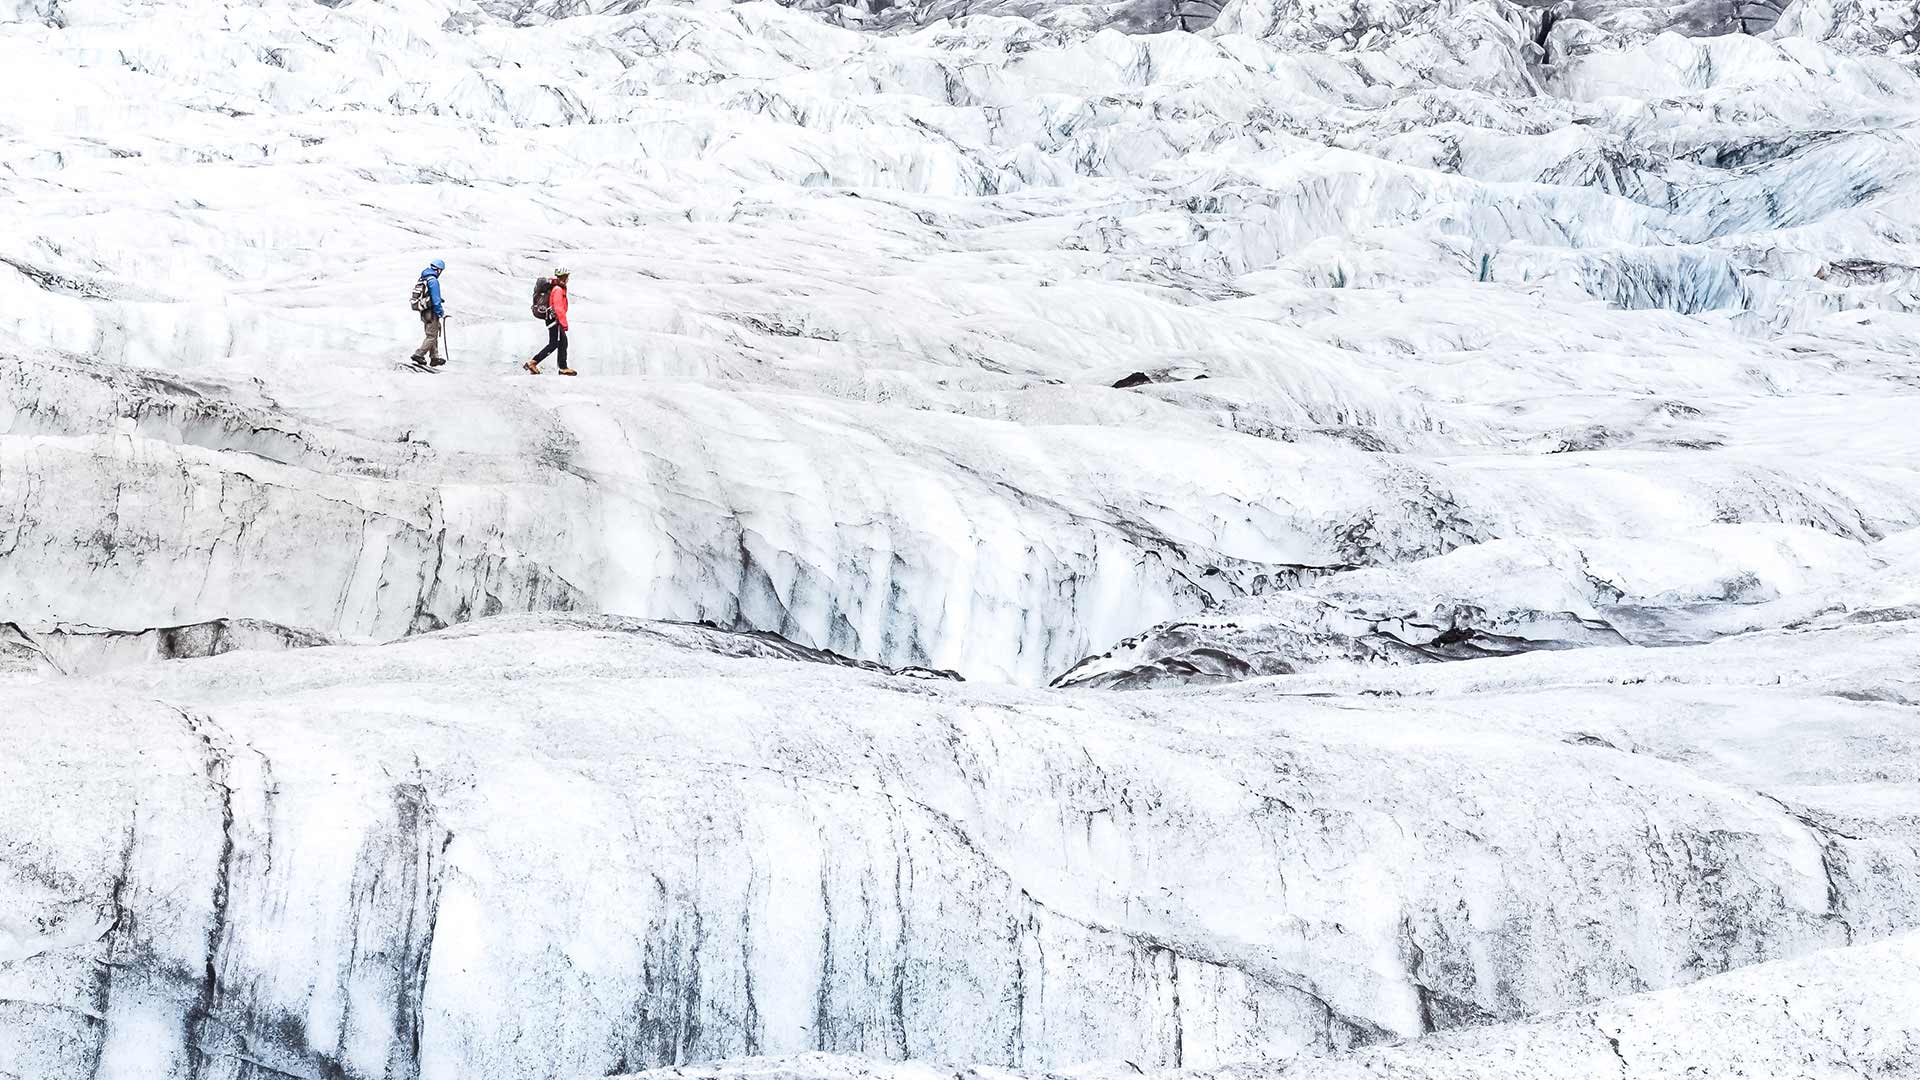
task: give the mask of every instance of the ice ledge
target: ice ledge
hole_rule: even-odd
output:
[[[96,674],[163,660],[200,659],[238,651],[271,651],[339,645],[345,642],[314,630],[248,618],[223,618],[178,625],[127,629],[63,623],[45,626],[0,621],[0,673],[79,675]],[[597,631],[638,635],[692,651],[737,658],[778,659],[845,667],[906,677],[959,681],[962,675],[954,671],[914,666],[890,666],[796,643],[771,631],[723,627],[711,622],[658,621],[610,615],[564,614],[505,616],[457,626],[441,633],[451,636],[539,629]]]

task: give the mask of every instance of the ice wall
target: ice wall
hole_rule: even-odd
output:
[[[1073,695],[901,678],[790,658],[729,633],[594,617],[490,620],[392,645],[255,652],[0,689],[0,815],[12,837],[0,873],[0,1053],[25,1077],[400,1076],[481,1078],[591,1076],[664,1064],[812,1050],[1038,1069],[1121,1058],[1144,1068],[1273,1061],[1532,1015],[1896,934],[1920,913],[1919,733],[1888,695],[1920,701],[1912,620],[1650,652],[1593,649],[1425,668],[1422,681],[1247,685],[1193,696]]]

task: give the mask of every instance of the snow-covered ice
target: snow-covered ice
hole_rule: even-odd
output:
[[[1475,1077],[1501,1058],[1665,1076],[1696,1026],[1752,1030],[1701,1050],[1707,1075],[1914,1071],[1913,946],[1920,897],[1920,6],[1909,0],[862,0],[855,4],[613,0],[0,0],[0,1077],[582,1077],[741,1057],[712,1075],[920,1076],[810,1051],[992,1070]],[[572,268],[575,380],[532,379],[531,279]],[[435,375],[401,369],[420,332],[404,294],[428,259],[445,258],[451,363]],[[1847,996],[1880,969],[1886,998]]]

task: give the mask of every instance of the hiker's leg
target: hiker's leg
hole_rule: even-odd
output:
[[[424,333],[423,342],[414,355],[418,357],[431,357],[437,355],[438,349],[438,342],[441,331],[441,320],[428,312],[423,312],[422,317]]]
[[[561,357],[561,366],[565,367],[564,334],[557,322],[548,322],[549,343],[530,361],[536,365],[558,350]]]

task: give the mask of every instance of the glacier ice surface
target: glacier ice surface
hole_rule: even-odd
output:
[[[1920,10],[1909,0],[1191,0],[748,3],[605,0],[0,0],[0,1077],[585,1077],[744,1057],[696,1076],[919,1077],[937,1060],[980,1073],[1493,1076],[1512,1057],[1547,1063],[1526,1075],[1914,1072],[1913,932],[1920,917],[1920,425]],[[533,380],[515,367],[544,337],[525,311],[527,279],[562,262],[574,268],[575,380]],[[451,363],[435,377],[399,369],[419,332],[401,292],[429,258],[446,258]],[[1674,1049],[1707,1028],[1743,1037]]]

